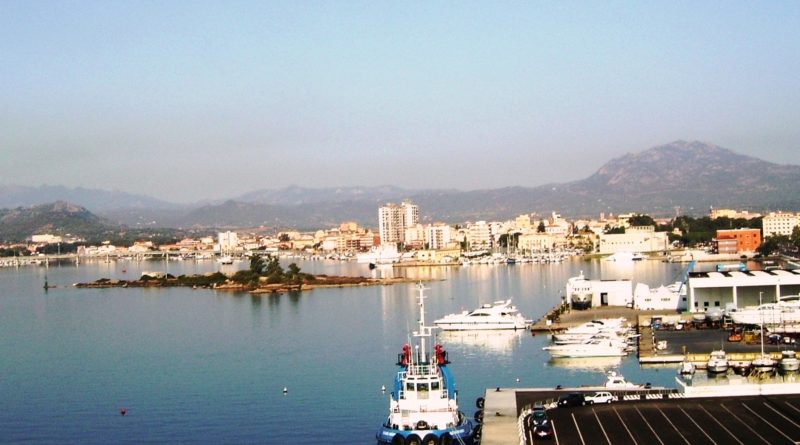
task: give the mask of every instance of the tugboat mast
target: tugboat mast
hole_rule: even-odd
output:
[[[420,360],[425,362],[426,352],[426,342],[424,337],[431,337],[433,327],[429,327],[425,325],[425,318],[424,299],[428,298],[423,294],[426,289],[422,283],[420,283],[416,286],[419,292],[419,304],[420,308],[419,331],[413,333],[415,337],[420,337]]]

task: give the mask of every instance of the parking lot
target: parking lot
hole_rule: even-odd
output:
[[[554,408],[546,411],[552,424],[554,436],[548,441],[558,444],[607,444],[612,445],[639,444],[643,445],[658,444],[662,445],[685,444],[792,444],[800,443],[800,394],[774,396],[694,398],[630,401],[615,402],[607,405],[596,405],[571,408]],[[527,431],[529,445],[534,443]]]

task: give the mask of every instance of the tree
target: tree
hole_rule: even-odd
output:
[[[656,226],[656,224],[652,217],[648,215],[640,214],[635,214],[629,218],[629,224],[632,226]]]
[[[253,273],[258,275],[262,274],[264,270],[266,265],[263,258],[259,255],[252,255],[250,259],[250,263],[249,270]]]
[[[537,233],[545,233],[546,231],[546,227],[544,221],[545,220],[540,220],[540,221],[537,227]]]

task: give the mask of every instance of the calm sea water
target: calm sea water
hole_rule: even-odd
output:
[[[374,444],[374,433],[387,414],[389,395],[380,393],[381,384],[391,388],[396,356],[418,319],[414,285],[402,285],[314,290],[296,294],[253,296],[247,294],[184,289],[74,289],[70,284],[100,278],[137,278],[144,270],[166,270],[173,274],[206,272],[220,268],[215,262],[121,262],[0,269],[0,442],[112,444],[116,443],[222,443],[315,444],[325,442]],[[429,321],[446,314],[511,296],[525,317],[537,319],[560,300],[566,280],[580,271],[593,278],[628,278],[654,286],[671,282],[680,274],[680,266],[651,261],[622,265],[609,262],[574,260],[558,265],[475,266],[447,268],[382,269],[371,271],[364,265],[324,261],[298,263],[305,272],[350,275],[393,274],[429,279],[426,306]],[[543,347],[547,336],[519,333],[441,334],[439,340],[449,352],[464,412],[472,416],[475,399],[494,387],[544,387],[602,383],[607,369],[620,370],[629,380],[673,387],[674,369],[640,369],[634,357],[617,362],[552,362]],[[44,277],[56,289],[43,290]],[[247,267],[241,262],[223,270]]]

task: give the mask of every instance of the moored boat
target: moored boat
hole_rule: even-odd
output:
[[[796,351],[792,350],[783,350],[780,362],[780,367],[782,372],[794,372],[800,370],[800,361],[797,357]]]
[[[531,320],[525,319],[511,303],[511,299],[503,301],[497,301],[492,304],[484,304],[479,308],[472,311],[464,311],[458,314],[449,314],[442,318],[435,320],[434,324],[442,330],[480,330],[525,329],[530,326]]]
[[[714,373],[714,374],[727,372],[729,365],[726,354],[724,350],[715,350],[710,353],[709,361],[708,359],[707,364],[707,369],[709,373]]]
[[[449,445],[455,443],[472,444],[474,432],[472,423],[459,409],[454,379],[448,367],[449,361],[446,353],[440,345],[435,345],[432,355],[427,352],[426,339],[431,336],[432,327],[425,325],[424,298],[424,286],[418,285],[420,311],[419,330],[412,334],[418,339],[418,344],[414,349],[408,344],[404,345],[403,350],[398,356],[399,369],[395,375],[393,390],[390,397],[389,416],[376,435],[377,442],[394,445]]]

